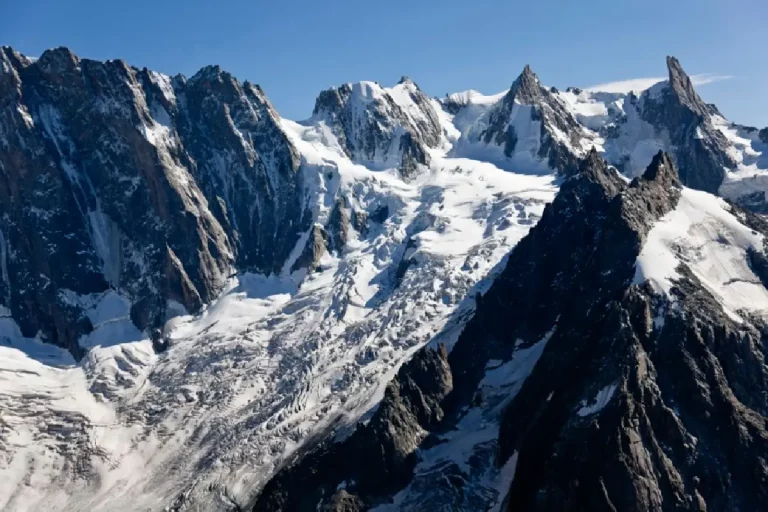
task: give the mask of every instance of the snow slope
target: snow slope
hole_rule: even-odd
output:
[[[678,271],[679,265],[686,265],[707,290],[720,302],[725,312],[738,320],[738,312],[743,310],[763,316],[768,315],[768,293],[758,277],[748,265],[747,250],[763,251],[764,237],[743,224],[723,199],[703,192],[685,188],[676,209],[664,216],[651,230],[636,263],[635,283],[649,282],[655,290],[674,298],[670,293],[676,279],[680,277]]]

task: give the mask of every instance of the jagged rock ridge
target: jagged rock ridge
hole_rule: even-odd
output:
[[[279,117],[259,88],[247,82],[242,84],[216,66],[206,67],[189,80],[131,68],[121,61],[100,62],[79,58],[65,48],[47,50],[34,62],[4,46],[2,52],[0,135],[0,165],[4,178],[0,190],[0,229],[3,234],[3,276],[0,299],[29,337],[39,332],[42,338],[82,355],[78,340],[93,328],[77,297],[114,290],[131,303],[130,317],[140,329],[160,327],[165,320],[168,301],[173,301],[192,313],[217,296],[226,278],[236,269],[268,273],[279,271],[310,220],[304,215],[299,155],[279,126]]]
[[[716,194],[725,177],[727,170],[734,168],[736,164],[727,152],[728,143],[724,135],[714,127],[710,117],[720,114],[715,108],[703,102],[694,89],[691,80],[683,70],[678,60],[673,57],[666,57],[669,76],[666,86],[659,91],[653,88],[644,92],[640,99],[641,117],[668,136],[670,148],[674,148],[673,157],[680,171],[681,181],[687,186]]]

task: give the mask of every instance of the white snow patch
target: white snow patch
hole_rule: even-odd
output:
[[[593,399],[588,402],[582,402],[577,414],[581,417],[592,415],[602,410],[610,401],[617,387],[615,383],[602,388]]]
[[[485,95],[475,90],[468,90],[447,95],[447,99],[452,102],[463,105],[490,105],[496,103],[502,99],[508,92],[507,90],[491,95]]]

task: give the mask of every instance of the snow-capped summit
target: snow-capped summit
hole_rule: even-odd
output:
[[[489,153],[489,147],[496,163],[507,168],[536,173],[556,171],[567,175],[575,170],[578,160],[594,145],[596,137],[577,122],[575,118],[555,92],[541,85],[530,66],[526,65],[523,71],[503,97],[479,113],[477,118],[470,121],[462,120],[463,136],[455,146],[454,155],[476,156],[480,153]],[[456,118],[462,118],[464,113],[458,103],[462,98],[449,98],[449,104]],[[464,108],[470,108],[477,111],[470,95]]]
[[[675,57],[667,57],[668,79],[647,85],[644,90],[623,92],[603,92],[597,89],[583,90],[570,88],[558,94],[579,122],[602,138],[602,155],[613,165],[630,177],[640,175],[659,150],[667,151],[676,163],[683,183],[690,187],[716,193],[756,210],[766,211],[765,192],[768,188],[768,156],[766,143],[761,139],[759,130],[727,122],[714,105],[706,104],[696,92],[692,81]]]
[[[429,149],[438,147],[441,142],[442,130],[437,113],[429,97],[422,92],[415,83],[404,76],[393,88],[385,88],[374,82],[363,82],[342,85],[322,92],[317,99],[313,113],[312,123],[323,123],[330,129],[344,153],[354,161],[378,168],[398,168],[403,176],[412,176],[418,168],[429,163]]]

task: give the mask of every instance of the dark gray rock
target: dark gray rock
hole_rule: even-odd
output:
[[[305,268],[311,271],[317,267],[321,258],[328,250],[330,243],[328,234],[322,226],[315,224],[310,229],[307,241],[302,252],[295,262],[291,270],[294,271]]]
[[[368,222],[369,218],[365,211],[359,211],[353,208],[351,216],[351,224],[356,231],[363,237],[367,235],[369,228]]]
[[[661,132],[668,134],[673,157],[679,171],[681,181],[687,186],[716,194],[725,177],[726,169],[735,167],[735,163],[727,152],[728,143],[723,134],[712,125],[711,116],[718,113],[713,107],[703,102],[694,89],[691,81],[675,57],[667,57],[669,77],[665,87],[658,94],[654,88],[645,91],[639,100],[640,116]]]
[[[369,219],[373,222],[381,224],[386,221],[390,214],[388,205],[382,205],[375,210],[370,214]]]
[[[328,235],[329,251],[341,253],[348,240],[350,219],[347,210],[348,206],[344,198],[338,198],[330,214],[326,228]]]
[[[299,156],[279,126],[279,118],[259,87],[239,82],[216,66],[204,68],[188,81],[181,76],[171,79],[115,61],[100,62],[79,58],[66,48],[47,50],[34,62],[5,46],[0,51],[0,176],[0,225],[4,271],[0,291],[0,304],[10,309],[25,336],[40,334],[45,340],[69,349],[78,358],[82,353],[77,340],[93,328],[74,297],[114,289],[132,301],[131,317],[140,329],[157,327],[164,321],[167,301],[174,299],[193,313],[218,294],[226,278],[236,269],[269,273],[280,269],[301,234],[309,228],[310,216],[303,209]]]

